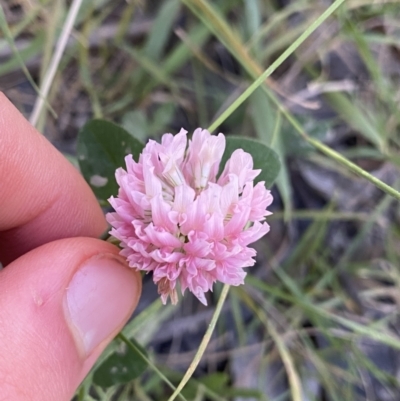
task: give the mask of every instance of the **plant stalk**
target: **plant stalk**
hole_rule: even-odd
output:
[[[205,334],[201,342],[193,360],[190,365],[181,381],[174,392],[168,400],[168,401],[172,401],[179,395],[181,391],[190,379],[198,365],[204,353],[213,333],[217,321],[219,317],[224,303],[228,294],[230,286],[225,284],[223,288],[215,310],[209,325]]]

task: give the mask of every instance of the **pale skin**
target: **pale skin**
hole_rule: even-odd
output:
[[[103,214],[93,194],[79,173],[50,143],[29,124],[4,95],[0,93],[0,261],[6,266],[0,273],[0,400],[15,400],[68,401],[106,346],[121,329],[135,309],[141,292],[140,276],[127,267],[118,255],[118,248],[97,239],[107,228]]]

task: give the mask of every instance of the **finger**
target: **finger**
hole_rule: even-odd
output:
[[[77,387],[107,344],[118,332],[131,315],[138,301],[141,289],[140,275],[127,267],[118,255],[118,249],[110,244],[100,240],[84,238],[58,240],[42,246],[17,259],[7,268],[0,272],[0,340],[1,344],[0,363],[0,377],[1,399],[25,401],[34,399],[44,401],[69,401]]]
[[[56,239],[77,236],[98,237],[107,227],[101,210],[92,192],[78,171],[40,134],[33,128],[4,95],[0,93],[0,232],[0,260],[5,264],[37,246]]]

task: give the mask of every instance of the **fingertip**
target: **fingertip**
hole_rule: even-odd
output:
[[[90,188],[76,168],[41,134],[32,126],[4,95],[0,93],[0,181],[2,185],[0,193],[0,241],[2,245],[0,252],[0,260],[4,265],[25,253],[43,244],[57,239],[80,236],[91,237],[99,237],[107,227],[103,213],[96,198]]]
[[[55,241],[34,250],[15,261],[0,273],[0,322],[13,322],[0,325],[0,337],[7,346],[3,349],[0,361],[0,379],[9,371],[9,363],[13,360],[13,377],[14,383],[8,390],[9,399],[29,400],[19,395],[23,388],[30,388],[30,394],[36,394],[41,401],[54,400],[65,401],[70,400],[76,388],[83,379],[105,347],[120,330],[131,315],[137,304],[141,290],[140,275],[132,271],[118,255],[118,248],[103,241],[87,238],[76,238]]]
[[[94,256],[84,262],[74,274],[67,288],[64,300],[66,319],[73,335],[78,349],[85,359],[105,341],[109,342],[118,332],[131,315],[138,302],[139,298],[141,285],[140,276],[126,265],[121,259],[114,254],[107,253]]]

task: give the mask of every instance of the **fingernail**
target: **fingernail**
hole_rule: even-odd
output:
[[[94,348],[111,335],[115,335],[129,317],[137,303],[140,290],[139,277],[113,255],[102,255],[90,259],[83,264],[74,275],[66,291],[65,303],[66,317],[74,337],[80,348],[88,355]]]

